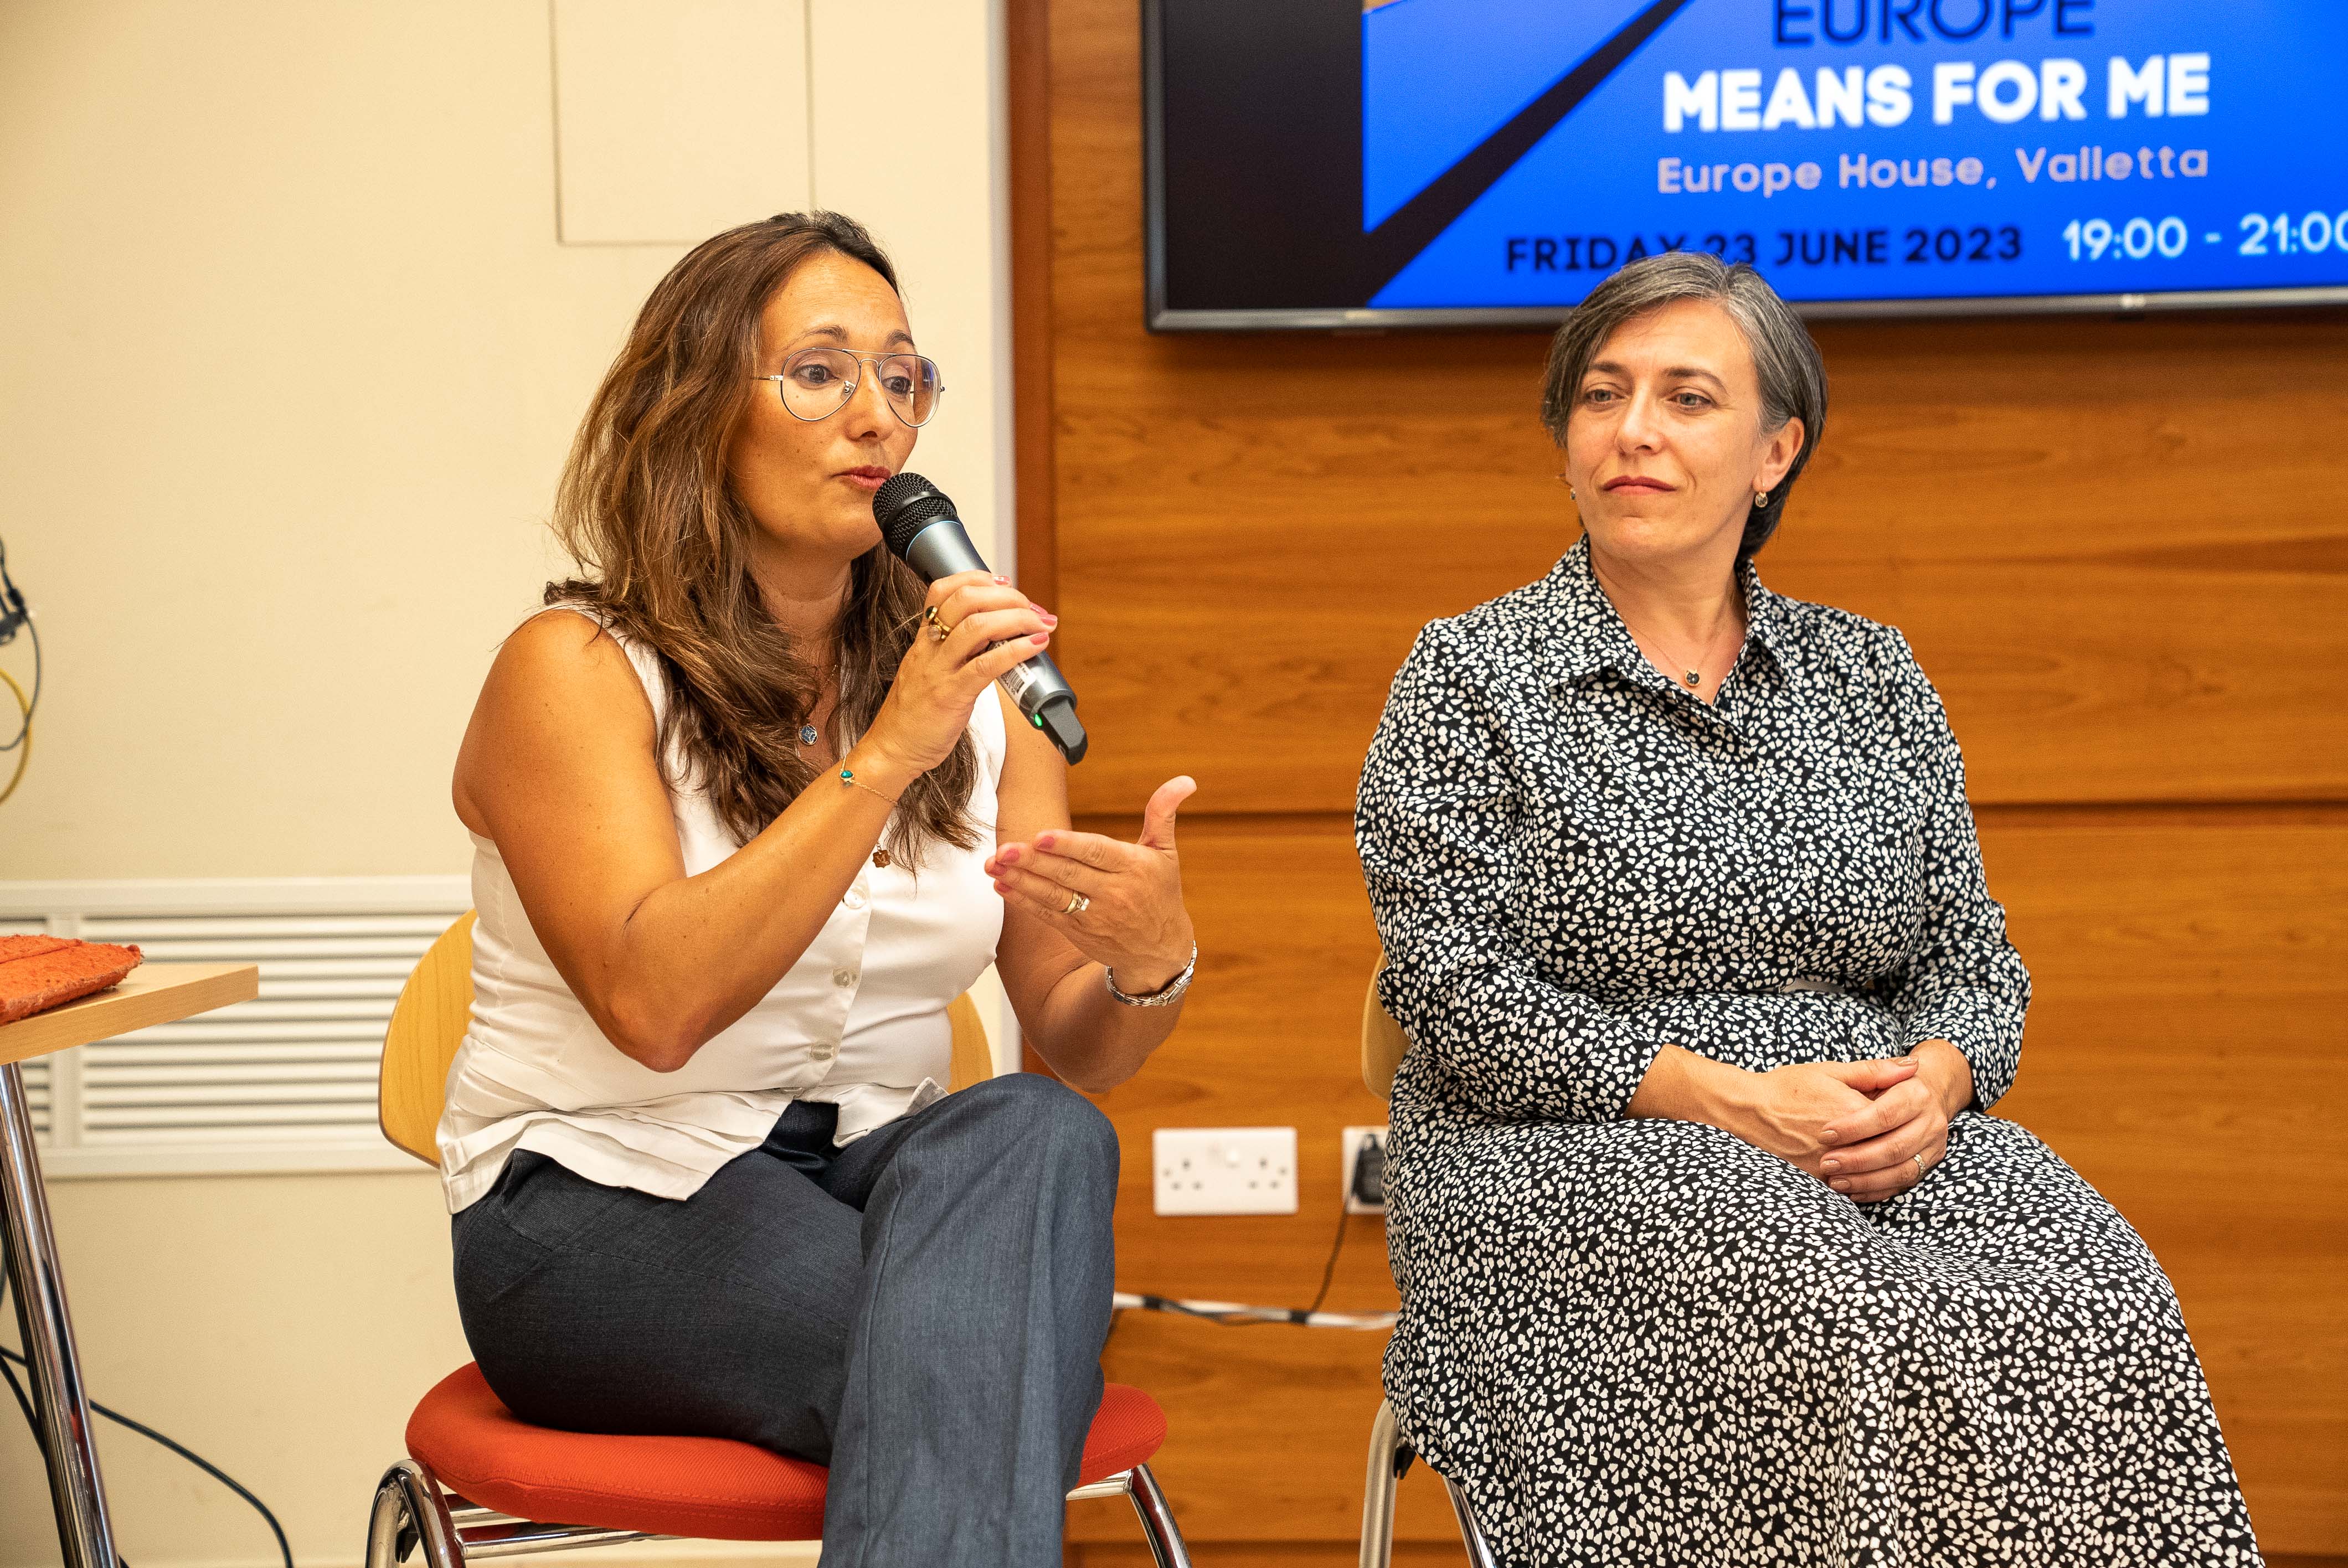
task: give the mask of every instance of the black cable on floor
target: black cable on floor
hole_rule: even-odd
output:
[[[289,1542],[277,1517],[254,1493],[207,1460],[161,1432],[92,1399],[89,1408],[98,1415],[150,1440],[216,1480],[255,1510],[271,1529],[280,1552],[283,1568],[295,1568]],[[0,1346],[0,1376],[5,1376],[22,1410],[36,1443],[46,1460],[46,1443],[31,1404],[7,1365],[12,1362],[30,1369],[25,1357],[14,1350]],[[0,1269],[0,1304],[5,1304],[8,1277],[4,1269]],[[129,1564],[117,1553],[120,1568],[129,1568]]]

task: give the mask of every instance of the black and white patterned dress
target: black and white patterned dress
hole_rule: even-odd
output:
[[[1982,1108],[2013,1081],[2030,985],[1985,886],[1957,747],[1936,694],[1895,630],[1771,593],[1743,568],[1750,634],[1713,708],[1653,671],[1591,574],[1585,540],[1544,579],[1424,631],[1396,680],[1361,784],[1356,838],[1388,959],[1380,995],[1414,1041],[1394,1088],[1389,1236],[1404,1306],[1385,1372],[1406,1439],[1471,1496],[1508,1564],[2255,1565],[2250,1524],[2172,1289],[2124,1219],[2028,1131],[1975,1110],[1954,1120],[1946,1159],[1902,1196],[1862,1206],[1782,1160],[1708,1125],[1624,1117],[1625,1105],[1663,1041],[1746,1068],[1892,1057],[1931,1037],[1952,1040],[1971,1061]]]

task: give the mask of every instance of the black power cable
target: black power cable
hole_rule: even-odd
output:
[[[1306,1316],[1318,1312],[1325,1303],[1333,1285],[1334,1274],[1347,1234],[1349,1214],[1345,1199],[1351,1194],[1342,1194],[1336,1230],[1318,1289],[1310,1306],[1303,1309]]]
[[[254,1493],[201,1456],[157,1430],[90,1399],[90,1409],[98,1415],[150,1440],[213,1478],[254,1509],[272,1531],[281,1555],[283,1568],[295,1568],[289,1542],[277,1517]],[[5,1379],[21,1409],[36,1447],[47,1460],[46,1443],[31,1404],[9,1364],[30,1368],[24,1355],[0,1345],[0,1377]],[[0,1304],[5,1304],[9,1276],[5,1268],[0,1268]],[[0,1237],[0,1260],[5,1257],[5,1237]],[[129,1563],[118,1553],[118,1568],[129,1568]]]

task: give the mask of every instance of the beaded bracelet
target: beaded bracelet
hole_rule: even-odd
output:
[[[889,796],[857,779],[850,767],[841,766],[838,776],[842,786],[861,789],[890,804],[893,808],[899,804],[897,798]]]

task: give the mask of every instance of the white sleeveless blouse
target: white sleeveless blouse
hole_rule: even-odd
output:
[[[1001,706],[991,686],[974,704],[970,729],[979,759],[970,813],[981,834],[972,849],[932,846],[917,876],[900,859],[882,868],[869,859],[806,952],[767,996],[673,1073],[654,1072],[611,1045],[555,968],[528,921],[496,844],[475,834],[471,1026],[451,1065],[438,1136],[448,1209],[458,1213],[489,1190],[512,1149],[535,1150],[591,1181],[683,1200],[727,1161],[757,1146],[788,1105],[802,1100],[838,1105],[840,1144],[939,1098],[951,1074],[951,1029],[945,1010],[994,960],[1004,907],[982,866],[994,848],[998,785],[1007,744]],[[739,848],[673,753],[668,761],[673,812],[687,876],[707,871]],[[654,655],[616,634],[659,720],[666,706],[665,683]]]

